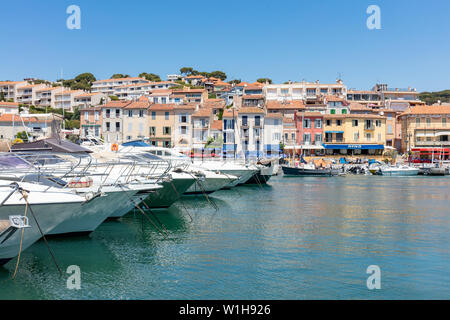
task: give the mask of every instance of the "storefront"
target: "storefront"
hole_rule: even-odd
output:
[[[429,147],[431,148],[412,148],[411,150],[412,154],[410,160],[413,163],[429,163],[439,161],[445,161],[450,160],[450,148],[433,148]]]
[[[380,145],[372,144],[374,145],[352,144],[324,144],[325,151],[326,155],[336,155],[359,156],[374,156],[379,155],[380,157],[383,153],[385,148],[384,145]]]

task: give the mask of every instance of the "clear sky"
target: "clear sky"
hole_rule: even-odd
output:
[[[56,80],[63,69],[63,77],[69,79],[83,72],[91,72],[99,79],[109,78],[113,73],[124,73],[135,76],[142,72],[157,73],[165,80],[167,74],[177,73],[182,66],[190,66],[200,71],[224,70],[230,79],[235,78],[253,82],[260,77],[270,77],[277,83],[289,80],[334,82],[339,73],[349,88],[369,89],[377,82],[387,83],[392,87],[414,87],[421,91],[450,89],[450,1],[446,0],[371,0],[294,0],[290,1],[246,0],[213,1],[209,0],[147,0],[143,1],[91,0],[16,0],[2,2],[0,12],[1,39],[0,44],[0,80],[20,80],[28,76]],[[66,29],[66,7],[76,3],[81,9],[81,30]],[[366,27],[367,7],[376,3],[381,9],[382,30],[370,30]]]

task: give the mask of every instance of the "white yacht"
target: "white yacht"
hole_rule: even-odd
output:
[[[170,162],[175,172],[184,172],[195,178],[195,183],[183,194],[198,194],[205,193],[209,194],[224,188],[232,182],[237,180],[238,176],[223,174],[216,170],[211,170],[207,169],[202,166],[192,162],[187,156],[172,149],[149,146],[138,146],[125,144],[119,148],[119,153],[124,154],[150,154]]]
[[[69,191],[32,183],[20,182],[13,182],[0,179],[0,265],[4,264],[18,255],[20,250],[25,250],[42,237],[41,230],[45,236],[62,223],[71,218],[74,212],[78,211],[87,198],[74,194]],[[27,201],[24,197],[23,191],[27,194]]]

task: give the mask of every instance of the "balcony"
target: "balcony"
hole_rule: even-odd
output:
[[[341,138],[343,139],[325,139],[325,143],[344,143],[345,141],[345,139]]]
[[[370,126],[365,125],[364,130],[369,131],[374,131],[375,130],[375,126],[374,125]]]

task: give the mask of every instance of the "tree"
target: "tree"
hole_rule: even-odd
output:
[[[139,77],[144,78],[149,81],[154,82],[161,82],[161,79],[159,75],[151,73],[144,73],[146,72],[139,74]]]
[[[256,82],[263,83],[269,82],[267,83],[272,84],[272,80],[269,78],[261,78],[256,80],[258,81]]]
[[[111,77],[111,79],[115,79],[128,78],[130,77],[130,75],[124,74],[113,74]]]
[[[118,97],[113,95],[114,96],[110,96],[108,97],[112,100],[110,101],[117,101],[120,99]]]
[[[28,137],[25,131],[21,131],[23,132],[18,132],[16,135],[16,139],[19,139],[23,141],[24,142],[28,142]]]
[[[3,92],[0,92],[0,101],[5,101],[5,96]]]
[[[91,89],[92,83],[96,80],[95,76],[91,73],[84,73],[79,75],[73,79],[67,80],[61,80],[63,79],[59,80],[62,81],[64,87],[69,87],[73,90],[83,90],[90,91]]]
[[[186,75],[190,75],[192,73],[193,69],[194,68],[188,67],[184,67],[180,69],[180,73]]]
[[[238,84],[242,82],[239,78],[239,80],[237,79],[235,79],[230,81],[227,83],[232,84]]]
[[[225,73],[221,71],[214,71],[208,74],[210,75],[208,76],[218,78],[222,80],[223,82],[227,77],[226,73]]]
[[[217,97],[216,93],[210,93],[209,92],[208,99],[216,99]]]

